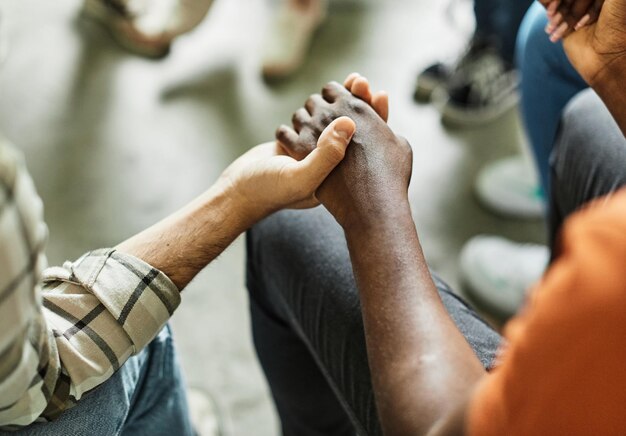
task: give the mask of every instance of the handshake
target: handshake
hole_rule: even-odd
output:
[[[248,227],[272,213],[285,208],[308,208],[323,204],[344,228],[371,224],[383,219],[402,202],[408,207],[407,191],[412,169],[412,151],[407,141],[393,132],[386,123],[388,115],[388,98],[385,92],[372,93],[367,79],[353,72],[342,85],[334,81],[324,86],[321,93],[310,96],[302,107],[293,114],[291,126],[282,125],[276,132],[276,141],[255,147],[231,164],[218,180],[218,184],[237,205],[238,215],[244,227]]]

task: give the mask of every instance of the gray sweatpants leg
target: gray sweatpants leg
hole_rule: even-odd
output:
[[[587,90],[575,97],[565,110],[560,130],[551,158],[551,168],[552,174],[550,215],[549,220],[551,242],[553,250],[553,258],[558,255],[558,235],[564,221],[568,216],[590,201],[611,193],[626,185],[626,139],[600,98],[591,90]]]
[[[248,234],[248,280],[254,341],[259,358],[268,380],[278,410],[284,435],[330,435],[381,434],[377,416],[368,365],[359,299],[343,231],[326,209],[319,208],[309,211],[286,211],[276,214],[257,225]],[[440,280],[435,279],[443,303],[485,367],[490,367],[501,337],[493,330]]]

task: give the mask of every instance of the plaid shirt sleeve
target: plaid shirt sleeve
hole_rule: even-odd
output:
[[[0,427],[8,429],[57,418],[63,410],[73,405],[87,392],[104,382],[131,356],[139,351],[154,338],[167,321],[180,302],[179,291],[167,276],[137,258],[109,249],[102,249],[85,254],[75,262],[67,262],[62,267],[46,268],[44,248],[48,231],[43,220],[43,207],[19,153],[0,139]]]

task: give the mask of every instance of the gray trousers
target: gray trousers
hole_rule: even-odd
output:
[[[343,231],[323,208],[304,211],[284,211],[271,216],[253,228],[247,235],[247,274],[254,343],[279,413],[284,434],[297,436],[330,435],[381,434],[369,372],[359,298]],[[553,231],[557,233],[564,218],[588,200],[607,193],[626,183],[626,142],[602,104],[593,94],[584,94],[567,109],[553,160],[554,181],[551,222]],[[501,337],[440,279],[435,276],[435,282],[446,309],[484,366],[488,368],[492,363]]]

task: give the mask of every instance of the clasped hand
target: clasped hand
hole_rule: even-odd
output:
[[[312,95],[292,118],[292,128],[284,125],[277,130],[277,141],[260,145],[250,150],[227,168],[218,181],[218,186],[239,205],[237,214],[247,228],[271,213],[284,208],[308,208],[323,204],[344,227],[376,220],[403,201],[408,206],[407,192],[412,166],[412,151],[407,141],[393,133],[386,123],[388,111],[388,97],[383,91],[372,95],[368,80],[354,73],[347,78],[343,86],[335,82],[328,83],[319,94]]]
[[[572,64],[590,86],[594,87],[603,85],[607,71],[612,68],[618,68],[624,72],[626,61],[626,0],[540,0],[547,9],[550,23],[545,31],[550,34],[553,41],[564,39],[564,48]]]
[[[292,119],[292,127],[282,126],[277,130],[276,136],[279,143],[292,158],[299,159],[314,150],[320,134],[328,124],[338,117],[347,116],[355,122],[356,130],[347,149],[345,158],[320,186],[316,193],[317,197],[344,228],[374,222],[402,204],[408,205],[407,191],[412,169],[412,151],[407,141],[393,132],[386,123],[388,112],[388,97],[383,91],[372,95],[368,80],[353,72],[342,85],[336,82],[327,83],[320,94],[314,94],[305,102],[304,107],[297,110]]]

